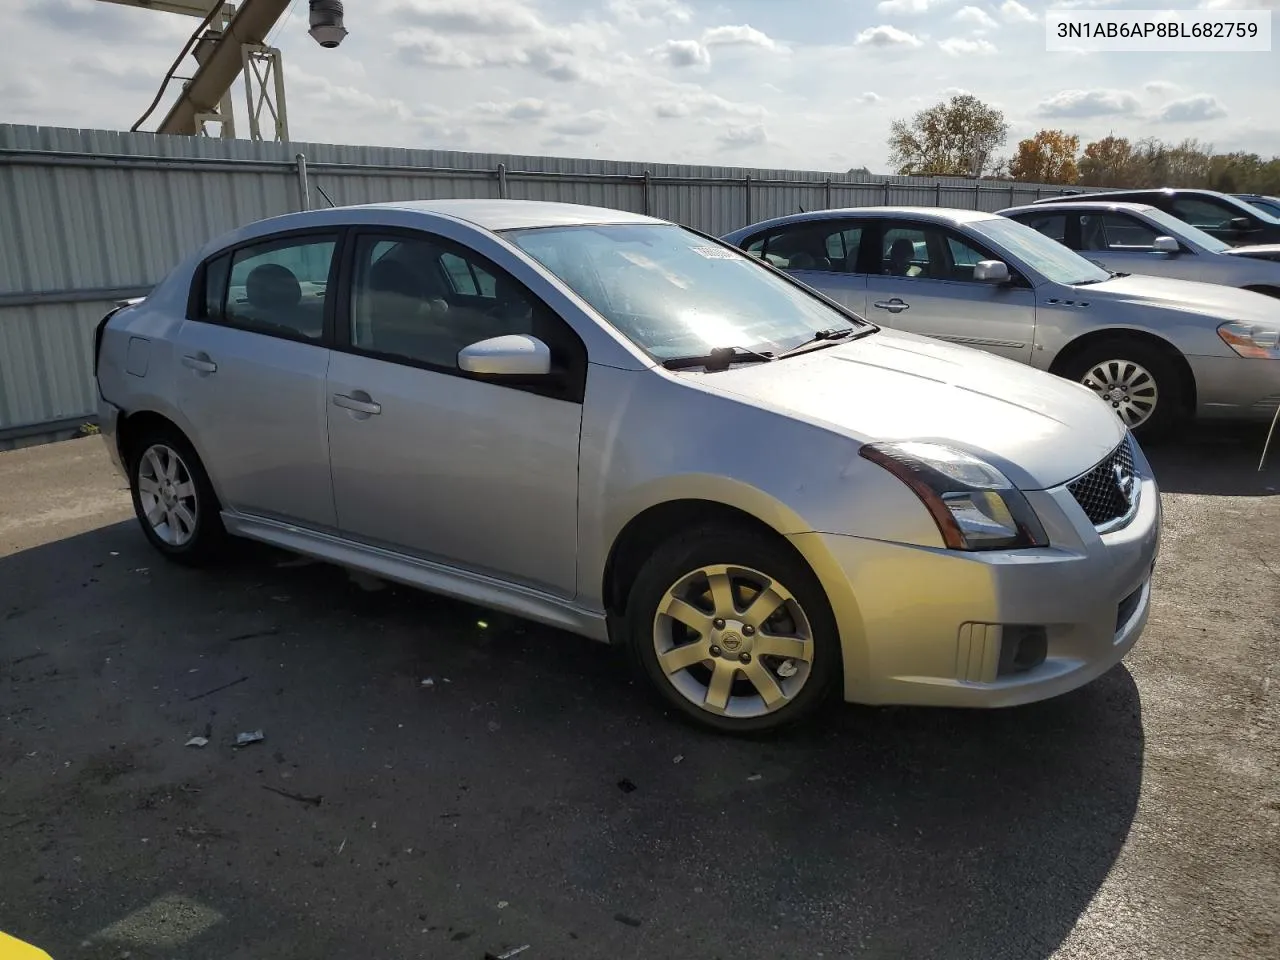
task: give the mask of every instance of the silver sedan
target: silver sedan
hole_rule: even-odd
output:
[[[1160,533],[1160,498],[1150,467],[1134,438],[1091,391],[1018,363],[875,326],[727,245],[653,218],[574,205],[479,200],[401,203],[314,211],[258,222],[217,240],[182,263],[144,300],[109,314],[99,326],[96,365],[103,435],[130,484],[141,531],[165,557],[195,565],[218,557],[228,535],[260,541],[625,646],[668,705],[721,731],[750,732],[801,719],[832,693],[863,703],[996,707],[1048,698],[1087,683],[1117,663],[1144,630]]]
[[[1280,401],[1280,302],[1260,293],[1189,281],[1112,273],[1029,227],[1002,216],[968,210],[887,207],[816,211],[761,222],[723,238],[856,311],[896,328],[990,351],[1085,384],[1103,397],[1125,424],[1148,439],[1172,433],[1189,417],[1272,418]],[[1049,214],[1060,205],[1036,207]]]
[[[1031,227],[1113,272],[1126,272],[1222,284],[1280,297],[1280,245],[1234,247],[1153,206],[1135,203],[1108,203],[1096,200],[1051,205],[1028,205],[1001,210],[1000,214]]]

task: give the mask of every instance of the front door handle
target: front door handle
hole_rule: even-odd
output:
[[[896,297],[888,301],[877,301],[873,304],[876,308],[883,309],[895,314],[903,311],[909,309],[909,304]]]
[[[184,355],[182,358],[183,365],[191,369],[201,373],[214,373],[217,369],[217,364],[209,359],[207,356],[202,354],[197,356],[189,355]]]
[[[341,394],[333,394],[332,401],[335,406],[368,415],[376,415],[381,413],[381,405],[373,401],[365,393],[364,398]]]

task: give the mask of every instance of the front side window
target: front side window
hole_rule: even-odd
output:
[[[941,226],[913,224],[896,225],[886,222],[882,235],[881,273],[888,276],[960,282],[972,282],[976,263],[991,258],[974,244]]]
[[[1060,243],[1066,243],[1067,223],[1067,216],[1063,214],[1025,214],[1012,218],[1019,222],[1024,223],[1047,237]]]
[[[1151,226],[1129,215],[1112,213],[1098,214],[1085,214],[1080,217],[1082,241],[1086,250],[1107,250],[1115,252],[1149,252],[1154,250],[1154,242],[1159,233]]]
[[[506,334],[529,334],[548,339],[554,355],[555,339],[535,320],[540,308],[520,283],[504,275],[500,276],[469,251],[428,238],[405,237],[392,240],[365,234],[357,243],[350,307],[351,346],[397,360],[456,370],[458,352],[470,344]]]
[[[809,340],[818,331],[851,328],[861,323],[793,282],[759,266],[747,253],[720,245],[676,225],[644,223],[535,228],[506,231],[504,235],[589,303],[608,323],[657,360],[700,355],[716,347],[737,347],[750,350],[784,350]]]
[[[1243,215],[1242,212],[1223,203],[1217,203],[1212,200],[1193,197],[1177,197],[1172,201],[1171,208],[1175,216],[1201,229],[1231,229],[1231,219]]]
[[[229,256],[212,261],[205,269],[204,317],[256,332],[319,341],[323,334],[325,309],[336,236],[310,236],[270,240],[239,248]]]

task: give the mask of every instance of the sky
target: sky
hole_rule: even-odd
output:
[[[269,38],[283,52],[291,139],[302,141],[776,168],[888,172],[888,126],[957,92],[969,92],[1003,111],[1012,128],[1002,156],[1040,128],[1062,128],[1086,141],[1112,133],[1130,137],[1195,138],[1218,149],[1280,154],[1280,49],[1252,54],[1046,53],[1044,8],[1194,9],[1206,8],[1280,9],[1280,0],[801,0],[347,0],[347,37],[338,49],[322,50],[307,34],[307,0],[297,0]],[[2,0],[6,54],[0,61],[0,122],[127,130],[149,105],[166,71],[198,20],[94,0]],[[244,92],[236,88],[236,106],[244,132]],[[142,129],[153,129],[172,93]],[[195,67],[189,59],[177,73],[188,77]],[[1280,45],[1280,16],[1273,15],[1273,30]]]

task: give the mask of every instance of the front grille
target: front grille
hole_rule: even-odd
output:
[[[1129,438],[1126,436],[1119,446],[1104,460],[1088,472],[1067,484],[1068,488],[1095,527],[1100,527],[1123,517],[1129,512],[1131,505],[1130,497],[1137,497],[1138,485]],[[1128,479],[1129,487],[1128,494],[1121,486],[1122,478]]]

